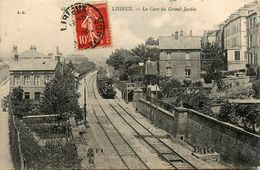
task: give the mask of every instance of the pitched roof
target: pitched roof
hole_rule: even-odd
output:
[[[159,48],[162,49],[173,49],[177,50],[188,49],[201,49],[201,37],[197,36],[179,36],[176,40],[174,36],[160,36],[159,39]]]
[[[19,53],[19,57],[18,55],[19,59],[37,59],[44,58],[48,58],[48,56],[44,55],[45,54],[39,52],[34,49],[29,49],[31,50],[26,50],[26,51],[20,54]]]
[[[46,59],[20,59],[17,61],[12,62],[9,70],[12,71],[46,71],[46,70],[50,71],[54,71],[57,65],[57,61],[56,60]]]

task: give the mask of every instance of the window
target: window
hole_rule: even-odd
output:
[[[47,83],[50,81],[50,76],[45,76],[44,78],[44,82]]]
[[[235,60],[240,60],[240,51],[235,51]]]
[[[249,47],[253,46],[252,45],[252,40],[253,38],[251,34],[249,37]]]
[[[257,56],[256,58],[256,53],[253,54],[253,59],[252,64],[256,64],[256,60]]]
[[[39,92],[35,92],[35,100],[40,100],[40,95],[42,94]]]
[[[256,24],[256,18],[254,16],[253,21],[253,26],[257,25]]]
[[[24,95],[25,100],[26,99],[30,99],[30,92],[25,92]]]
[[[172,67],[166,67],[166,76],[172,76]]]
[[[171,60],[171,52],[167,52],[166,54],[166,58],[167,60]]]
[[[190,77],[191,75],[191,69],[185,69],[185,77]]]
[[[190,60],[190,54],[191,53],[187,52],[185,54],[185,60]]]
[[[34,85],[39,85],[40,83],[40,76],[34,76]]]
[[[30,76],[24,76],[24,85],[29,85],[30,80]]]
[[[20,84],[20,76],[14,76],[14,85],[17,86]]]

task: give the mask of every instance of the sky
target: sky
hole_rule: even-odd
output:
[[[108,57],[114,49],[121,48],[125,48],[130,49],[145,41],[149,37],[156,37],[164,35],[170,35],[177,31],[183,30],[186,35],[192,30],[194,35],[201,36],[205,30],[212,29],[226,19],[233,12],[234,12],[246,3],[253,1],[251,0],[108,0],[108,7],[110,26],[112,34],[112,47],[95,49],[83,50],[79,51],[75,49],[73,43],[74,39],[73,28],[69,26],[67,31],[60,31],[61,26],[60,21],[63,13],[62,8],[67,7],[77,2],[83,2],[82,0],[0,0],[0,52],[10,52],[14,44],[18,47],[18,53],[25,51],[32,45],[36,45],[37,50],[46,54],[54,51],[58,45],[61,52],[66,55],[71,53],[84,54],[92,58],[104,59]],[[196,9],[196,11],[183,12],[169,11],[150,11],[152,9],[165,7],[166,9],[184,7]],[[140,10],[131,12],[127,11],[112,11],[112,7],[129,6]],[[17,14],[18,11],[23,12],[24,10],[25,14]],[[143,8],[147,8],[148,11],[142,11]],[[88,0],[84,1],[86,2],[92,2]]]

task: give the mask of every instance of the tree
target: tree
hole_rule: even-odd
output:
[[[237,105],[232,103],[230,103],[227,101],[226,101],[221,108],[220,111],[216,116],[216,118],[222,121],[231,123],[237,125],[238,123],[238,118],[236,113],[236,109]]]
[[[160,81],[159,85],[160,89],[162,92],[163,96],[169,98],[174,97],[178,97],[181,93],[182,95],[182,89],[181,91],[182,86],[181,82],[178,80],[174,78],[170,78],[164,77],[165,78],[161,78]]]
[[[143,62],[147,60],[149,58],[154,61],[158,61],[159,59],[159,48],[155,47],[148,47],[143,44],[141,44],[137,46],[131,50],[132,53],[137,56],[141,56],[140,57]]]
[[[114,67],[115,70],[119,70],[123,68],[122,67],[124,63],[125,59],[131,56],[133,56],[132,52],[128,51],[130,50],[124,49],[116,49],[109,57],[109,59],[107,59],[106,63],[111,66]]]
[[[68,116],[63,114],[67,114],[70,116],[76,114],[76,116],[81,117],[82,111],[79,106],[78,102],[79,94],[77,91],[78,83],[78,81],[72,72],[66,64],[64,67],[63,75],[64,76],[60,77],[55,76],[51,81],[47,83],[44,90],[42,99],[40,104],[40,108],[41,112],[49,114],[57,114],[61,115],[61,118],[67,118]]]
[[[212,80],[214,80],[217,85],[219,90],[222,90],[223,84],[222,80],[221,79],[222,75],[221,71],[227,69],[226,59],[222,50],[216,43],[205,43],[207,44],[202,44],[202,52],[201,56],[202,60],[202,70],[206,71],[207,73],[207,75],[205,77],[205,82],[209,82]]]
[[[23,98],[23,95],[24,91],[21,87],[21,86],[16,87],[18,88],[14,88],[11,96],[13,104],[16,105],[20,103],[18,102],[21,102]]]
[[[236,113],[238,117],[240,117],[241,120],[244,125],[244,127],[249,128],[251,127],[254,132],[256,131],[255,126],[256,124],[260,122],[260,116],[259,111],[256,104],[240,104],[236,109]]]
[[[185,95],[180,96],[180,99],[178,100],[182,101],[184,107],[187,108],[192,109],[203,112],[204,113],[210,115],[212,115],[211,105],[211,101],[207,94],[202,90],[189,89],[183,94]]]
[[[155,40],[153,37],[150,37],[145,41],[145,45],[147,46],[151,45],[149,46],[158,45],[159,45],[159,39]]]

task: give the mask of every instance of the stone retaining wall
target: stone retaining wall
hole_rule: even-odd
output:
[[[172,134],[177,139],[184,140],[202,152],[208,152],[208,150],[215,151],[219,153],[222,160],[229,163],[235,164],[239,164],[245,166],[255,166],[260,165],[260,136],[248,132],[243,129],[227,123],[225,123],[196,111],[188,109],[182,108],[175,108],[170,112],[164,109],[157,107],[153,104],[150,105],[150,102],[143,99],[139,99],[136,104],[136,110],[156,124],[161,128]]]

